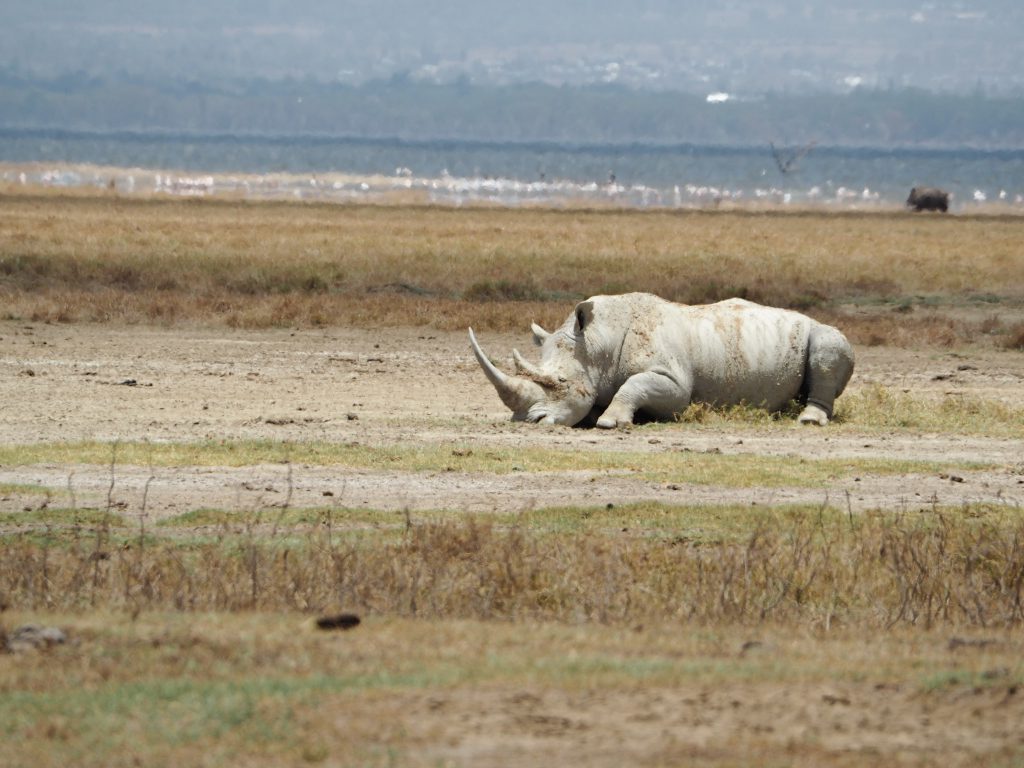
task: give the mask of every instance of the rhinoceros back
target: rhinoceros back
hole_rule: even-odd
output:
[[[762,306],[740,299],[733,299],[709,305],[693,306],[672,305],[676,311],[670,312],[664,327],[667,336],[663,343],[676,359],[684,375],[689,374],[692,382],[692,400],[725,405],[744,403],[778,410],[800,394],[805,372],[809,337],[816,324],[814,320],[795,312]]]

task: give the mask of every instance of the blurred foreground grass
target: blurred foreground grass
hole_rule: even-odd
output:
[[[99,610],[88,614],[48,613],[45,618],[68,631],[71,643],[0,665],[0,764],[14,766],[249,765],[426,766],[470,764],[459,757],[472,744],[482,751],[472,764],[507,765],[511,751],[525,760],[527,745],[558,754],[560,765],[595,765],[628,753],[636,765],[692,764],[691,737],[716,744],[699,765],[778,764],[852,765],[898,755],[902,765],[924,765],[935,748],[954,738],[945,755],[947,766],[992,761],[1013,764],[1012,722],[1021,712],[1010,690],[1024,682],[1019,634],[997,631],[921,632],[902,628],[879,634],[840,628],[827,634],[769,623],[756,627],[696,628],[661,621],[629,626],[576,626],[541,622],[445,621],[364,615],[363,625],[343,634],[319,633],[299,613],[124,613]],[[813,735],[853,719],[866,747],[829,748]],[[40,618],[34,611],[6,613],[6,625]],[[803,707],[801,736],[788,733],[784,725]],[[750,727],[739,737],[729,711],[740,715]],[[538,745],[535,729],[546,724],[549,731]],[[965,700],[979,715],[964,720]],[[886,736],[895,729],[900,734],[898,747]],[[642,725],[653,722],[659,731],[649,735]]]

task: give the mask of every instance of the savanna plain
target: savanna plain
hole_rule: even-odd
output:
[[[440,208],[405,200],[361,206],[130,197],[9,187],[0,198],[0,766],[246,765],[407,766],[702,766],[1024,766],[1024,216],[762,210],[662,211]],[[495,361],[508,369],[513,346],[530,356],[529,322],[557,326],[583,296],[633,290],[696,304],[734,296],[798,309],[842,329],[855,346],[858,367],[829,427],[800,427],[791,413],[692,406],[674,421],[608,431],[513,424],[470,352],[465,328],[472,326]],[[64,642],[27,644],[16,629],[28,624],[62,629]],[[358,616],[350,629],[321,629],[318,618]]]

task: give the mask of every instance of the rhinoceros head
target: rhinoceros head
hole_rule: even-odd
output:
[[[471,328],[468,333],[475,356],[504,403],[513,411],[513,420],[537,423],[575,425],[588,415],[595,402],[595,392],[577,349],[580,332],[568,323],[556,332],[549,333],[536,324],[532,326],[535,340],[542,348],[542,362],[538,367],[530,363],[516,350],[512,350],[516,374],[509,375],[497,368],[482,351]]]

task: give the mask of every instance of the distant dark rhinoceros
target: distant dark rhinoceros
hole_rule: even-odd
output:
[[[950,194],[942,189],[935,187],[914,186],[911,190],[906,202],[907,207],[913,208],[917,213],[924,210],[947,212]]]

